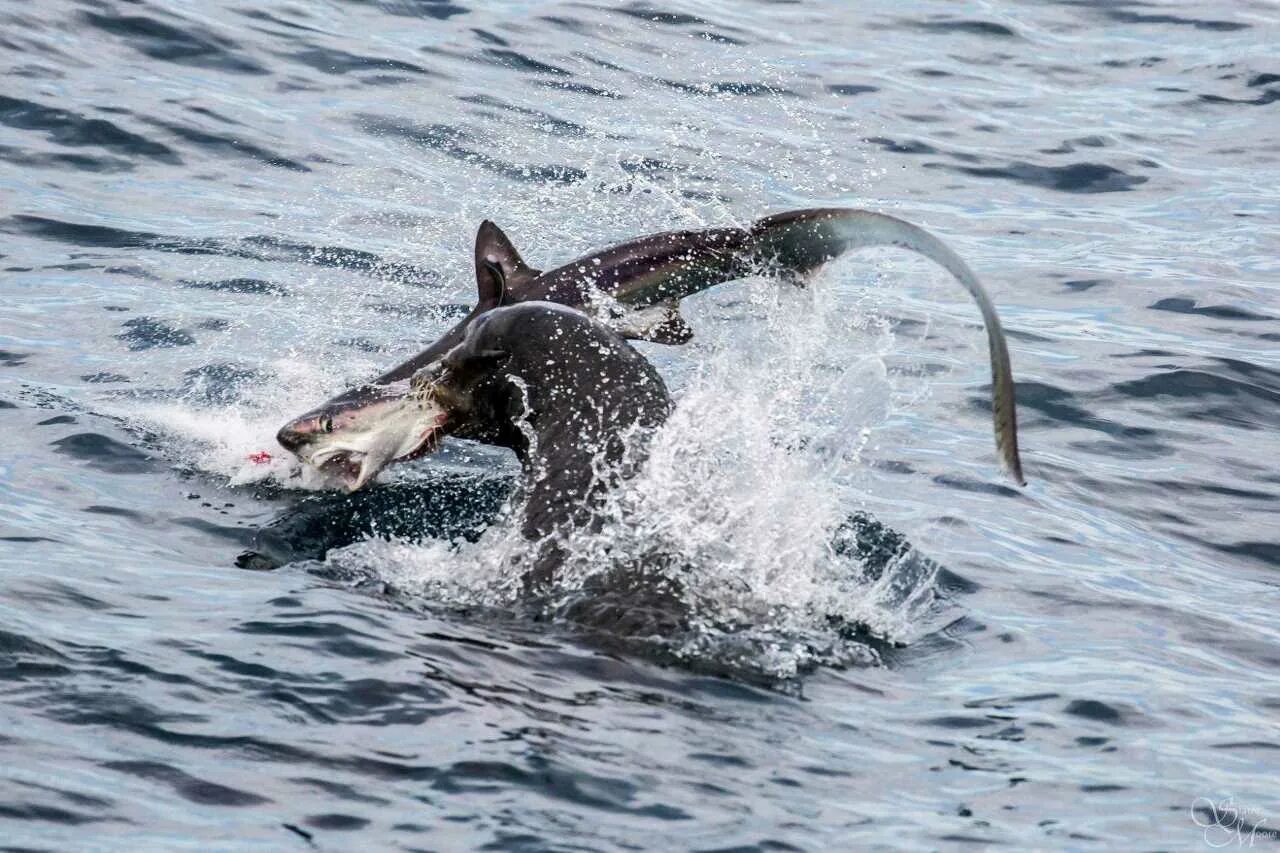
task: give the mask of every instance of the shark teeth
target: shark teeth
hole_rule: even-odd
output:
[[[343,443],[320,448],[304,458],[304,462],[337,481],[349,492],[354,492],[372,481],[382,469],[393,463],[415,459],[434,451],[438,447],[448,420],[448,413],[433,401],[404,397],[389,406],[383,400],[381,405],[366,410],[364,429],[352,430]]]
[[[362,452],[341,449],[314,454],[303,461],[330,477],[340,481],[350,490],[352,482],[358,480],[365,456]]]

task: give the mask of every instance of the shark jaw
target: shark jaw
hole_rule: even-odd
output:
[[[430,396],[402,393],[384,396],[340,409],[316,420],[323,428],[311,431],[305,444],[294,451],[300,460],[341,484],[349,492],[355,492],[373,480],[382,469],[393,463],[413,460],[434,451],[447,431],[449,412]]]

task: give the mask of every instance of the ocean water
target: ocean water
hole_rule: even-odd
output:
[[[1280,69],[1280,9],[1273,2],[773,2],[631,3],[369,0],[244,3],[0,1],[0,848],[25,850],[456,849],[566,850],[1055,849],[1272,848],[1280,834]],[[574,544],[578,576],[554,607],[521,599],[508,496],[518,472],[506,453],[457,442],[352,497],[327,491],[272,442],[284,420],[416,352],[472,302],[471,240],[482,218],[497,221],[536,267],[652,231],[746,223],[764,214],[818,204],[882,209],[932,229],[969,261],[993,294],[1011,341],[1028,487],[1017,488],[999,471],[991,438],[985,340],[969,297],[928,262],[890,250],[847,255],[798,288],[759,278],[721,286],[684,303],[697,338],[683,349],[643,344],[678,400],[645,471],[615,497],[615,524]],[[654,548],[679,555],[687,571],[688,624],[641,635],[573,612],[635,613],[644,593],[592,584],[593,570]]]

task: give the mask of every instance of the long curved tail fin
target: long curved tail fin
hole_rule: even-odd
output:
[[[835,208],[792,211],[759,220],[750,230],[752,251],[758,260],[789,270],[809,270],[849,250],[868,247],[897,246],[927,257],[951,273],[971,295],[979,307],[988,336],[993,387],[993,420],[996,445],[1004,466],[1019,485],[1025,485],[1018,446],[1014,384],[1006,340],[994,304],[970,267],[942,241],[922,228],[892,216],[864,210]]]

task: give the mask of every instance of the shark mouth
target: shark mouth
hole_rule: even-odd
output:
[[[313,457],[314,466],[331,478],[340,481],[345,484],[358,482],[363,464],[364,455],[356,451],[338,451],[322,463],[316,464]]]
[[[406,396],[400,399],[380,401],[378,405],[345,414],[349,424],[331,444],[320,440],[310,454],[300,454],[302,461],[318,470],[350,492],[355,492],[369,483],[385,468],[393,464],[415,460],[436,451],[448,431],[449,413],[432,400]]]

